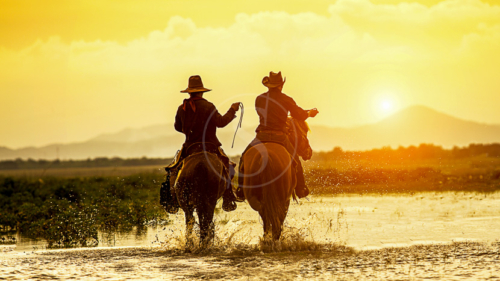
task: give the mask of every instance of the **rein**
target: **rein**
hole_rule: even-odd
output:
[[[237,132],[240,127],[241,129],[242,123],[242,121],[244,113],[244,108],[243,103],[240,103],[239,106],[241,109],[241,113],[239,122],[236,128],[235,135],[234,133],[233,140],[231,148],[235,147],[234,146],[234,143]]]

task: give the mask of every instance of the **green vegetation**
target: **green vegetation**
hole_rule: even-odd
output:
[[[477,144],[472,144],[465,148],[455,148],[447,150],[437,146],[423,144],[417,147],[413,146],[405,148],[392,149],[388,147],[366,151],[344,151],[336,146],[332,151],[316,153],[310,162],[305,162],[306,180],[313,193],[320,194],[359,193],[409,193],[430,191],[434,192],[451,191],[467,191],[492,192],[500,190],[500,144],[483,145]]]
[[[148,166],[156,165],[158,166],[165,165],[171,162],[173,158],[145,158],[147,157],[139,158],[123,159],[118,157],[112,158],[100,157],[100,158],[81,160],[52,160],[52,161],[40,159],[40,160],[29,159],[25,160],[19,158],[14,160],[6,160],[0,161],[0,170],[14,170],[37,169],[47,169],[70,168],[85,168],[108,167],[125,167]]]
[[[427,192],[444,192],[449,191],[472,192],[491,192],[500,191],[500,171],[495,172],[489,171],[483,174],[477,174],[472,171],[459,175],[447,175],[436,169],[423,167],[412,169],[380,169],[360,168],[343,171],[339,171],[335,169],[315,169],[306,171],[306,181],[310,188],[313,194],[328,194],[351,193],[361,194],[372,193],[404,193]]]
[[[158,223],[166,218],[165,213],[159,204],[159,187],[163,177],[152,174],[141,174],[125,177],[59,178],[51,177],[39,179],[0,177],[0,226],[8,230],[17,229],[26,235],[45,238],[51,247],[92,246],[97,245],[97,231],[112,231],[129,229],[135,226],[141,226]]]
[[[492,158],[500,158],[500,144],[493,143],[495,144],[471,144],[467,147],[459,148],[458,146],[451,149],[444,149],[440,146],[436,146],[431,144],[422,144],[417,147],[416,146],[402,147],[395,149],[388,147],[384,147],[380,149],[375,149],[368,151],[344,151],[339,147],[335,147],[332,151],[315,153],[313,160],[325,161],[330,161],[339,159],[366,160],[374,160],[386,162],[398,162],[406,160],[439,159],[460,159],[480,156],[484,156]]]

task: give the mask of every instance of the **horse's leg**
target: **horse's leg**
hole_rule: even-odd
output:
[[[197,213],[198,213],[200,228],[200,243],[203,247],[207,246],[209,242],[213,239],[214,234],[213,223],[213,219],[215,206],[212,208],[208,207],[202,209],[202,211],[198,210]]]
[[[264,232],[263,236],[264,240],[265,241],[269,240],[272,236],[272,230],[270,221],[266,216],[266,215],[263,211],[259,211],[259,213],[263,221],[263,228]]]
[[[193,232],[195,221],[193,213],[193,209],[189,208],[188,210],[184,210],[185,214],[186,232],[186,252],[190,252],[190,250],[194,244],[193,241]]]
[[[276,227],[273,226],[273,239],[277,241],[278,240],[280,239],[283,228],[284,221],[286,218],[287,213],[289,208],[289,205],[290,201],[288,200],[285,204],[284,208],[284,212],[283,214],[279,214],[279,225],[276,225]]]

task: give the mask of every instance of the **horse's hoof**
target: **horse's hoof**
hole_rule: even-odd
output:
[[[234,201],[230,201],[224,200],[223,203],[222,209],[227,212],[230,212],[236,210],[237,206],[235,202]]]
[[[179,211],[179,207],[173,206],[168,206],[167,208],[166,206],[166,211],[170,214],[175,214]]]
[[[299,198],[303,198],[309,195],[309,189],[305,186],[301,187],[297,187],[295,190],[295,192],[298,197]]]

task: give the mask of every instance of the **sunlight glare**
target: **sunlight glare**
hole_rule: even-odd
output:
[[[389,116],[397,111],[399,107],[399,97],[392,91],[388,91],[386,90],[372,97],[372,110],[374,117],[379,118],[384,118]]]
[[[382,110],[386,111],[390,111],[392,108],[392,103],[390,101],[386,100],[384,100],[383,102],[382,100],[381,106]]]

